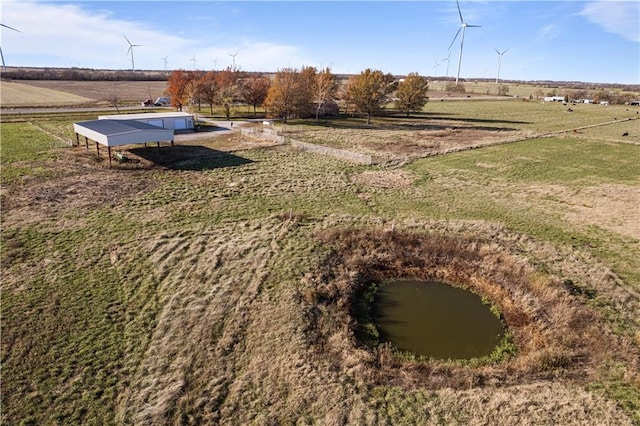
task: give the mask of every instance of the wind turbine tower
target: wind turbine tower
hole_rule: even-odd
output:
[[[132,44],[127,37],[123,35],[123,36],[129,45],[129,47],[127,53],[130,53],[131,55],[132,71],[135,71],[134,56],[133,48],[135,47],[139,47],[142,45]]]
[[[163,60],[164,64],[164,69],[166,72],[167,68],[167,63],[168,57],[164,56],[166,57],[160,58]]]
[[[232,57],[232,70],[235,71],[236,67],[235,59],[239,52],[234,53],[236,54],[229,54],[231,53],[227,54]]]
[[[2,62],[2,66],[3,70],[6,70],[6,67],[4,57],[1,48],[0,49],[0,55]],[[10,29],[17,32],[22,32],[20,31],[4,24],[0,24],[2,27]]]
[[[451,52],[450,52],[448,57],[442,59],[442,60],[447,62],[446,75],[447,79],[449,77],[449,73],[450,55]]]
[[[497,71],[496,84],[498,84],[499,80],[501,65],[503,57],[503,55],[510,49],[507,49],[501,52],[496,49],[495,50],[498,55],[498,67]]]
[[[458,60],[458,64],[456,80],[456,85],[458,84],[462,57],[464,41],[464,37],[466,28],[479,27],[482,26],[467,24],[464,20],[460,8],[458,0],[456,0],[458,10],[461,23],[461,25],[453,39],[449,47],[449,51],[450,50],[458,36],[461,32],[461,39],[459,56]]]
[[[190,60],[191,62],[192,60],[193,66],[193,70],[195,70],[195,64],[197,61],[196,56],[195,58],[195,53]]]

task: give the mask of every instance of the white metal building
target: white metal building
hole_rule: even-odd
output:
[[[99,120],[133,120],[149,124],[155,126],[167,129],[181,130],[194,129],[194,120],[193,115],[185,112],[167,112],[165,113],[148,113],[128,114],[108,115],[98,116]]]
[[[143,122],[134,120],[124,120],[106,119],[104,120],[96,120],[74,123],[74,130],[76,134],[76,140],[79,145],[79,135],[84,136],[87,149],[88,149],[88,139],[95,141],[98,154],[100,155],[99,144],[106,146],[108,150],[109,162],[111,165],[111,148],[117,146],[146,143],[157,143],[159,147],[160,142],[170,142],[173,146],[174,138],[174,130],[161,128],[157,126]]]

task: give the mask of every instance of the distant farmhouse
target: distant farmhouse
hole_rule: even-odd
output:
[[[566,99],[562,96],[549,96],[551,97],[546,97],[544,98],[544,102],[564,102],[565,100]]]

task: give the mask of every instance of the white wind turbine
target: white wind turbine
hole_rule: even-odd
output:
[[[442,59],[442,61],[446,61],[447,62],[446,75],[447,79],[449,75],[449,71],[450,57],[451,52],[450,51],[448,57]]]
[[[3,54],[1,48],[0,49],[0,55],[2,62],[2,66],[3,70],[7,68],[6,67]],[[0,26],[10,29],[17,32],[22,32],[18,30],[7,25],[3,24],[0,23]]]
[[[167,65],[168,57],[164,56],[166,57],[160,58],[163,60],[164,64],[164,69],[166,72],[167,68]]]
[[[197,61],[196,56],[195,58],[195,54],[194,54],[191,59],[188,60],[192,61],[193,65],[193,70],[195,70],[195,64]]]
[[[131,55],[132,71],[135,71],[134,58],[133,48],[135,47],[139,47],[142,45],[132,44],[127,37],[123,35],[123,36],[129,45],[129,47],[127,53],[130,53]]]
[[[235,59],[239,52],[234,53],[236,54],[229,54],[231,53],[227,54],[232,57],[232,70],[235,71],[236,67]]]
[[[498,84],[499,80],[501,65],[503,57],[503,55],[510,49],[507,49],[501,52],[496,49],[495,50],[498,55],[498,67],[497,71],[496,84]]]
[[[438,70],[440,66],[440,63],[436,60],[434,65],[435,75],[436,77],[438,74]]]
[[[458,84],[462,58],[463,48],[464,41],[465,29],[469,27],[482,27],[478,25],[471,25],[466,23],[463,18],[461,12],[458,0],[456,0],[458,10],[461,23],[461,25],[453,39],[449,47],[449,51],[450,50],[458,36],[462,32],[461,39],[460,50],[459,55],[457,72],[456,81],[456,85]]]

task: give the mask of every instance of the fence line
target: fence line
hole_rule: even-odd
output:
[[[307,152],[318,153],[353,162],[358,164],[373,165],[373,156],[354,152],[305,142],[295,140],[290,138],[286,138],[279,132],[275,129],[252,127],[240,127],[241,134],[273,140],[284,144],[287,140],[292,148]]]
[[[345,150],[319,145],[298,141],[290,139],[290,143],[292,147],[303,151],[324,154],[360,164],[370,165],[373,164],[373,156]]]

